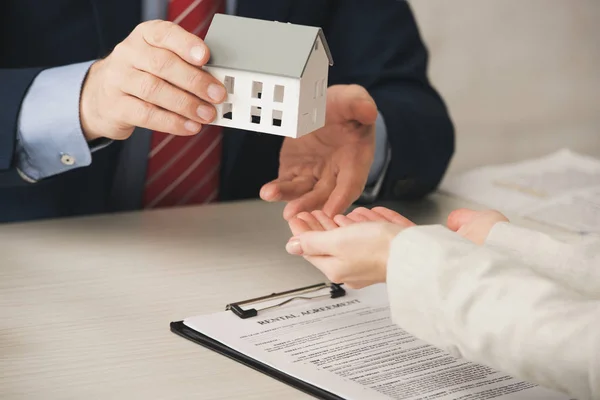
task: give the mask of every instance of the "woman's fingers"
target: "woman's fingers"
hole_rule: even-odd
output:
[[[357,222],[351,219],[344,215],[335,215],[333,219],[336,224],[341,227],[343,227],[351,225]]]
[[[308,212],[302,212],[296,216],[298,218],[304,221],[310,228],[310,230],[315,231],[324,231],[325,229],[316,217],[312,214]]]
[[[318,211],[313,211],[312,214],[318,221],[325,230],[330,230],[340,227],[334,221],[334,220],[327,215],[323,211],[317,210]]]
[[[392,222],[390,221],[374,211],[363,207],[360,207],[355,209],[352,213],[353,214],[357,216],[359,216],[365,221]]]
[[[375,207],[371,210],[387,219],[390,222],[400,225],[404,227],[410,227],[416,224],[405,217],[398,213],[390,209],[383,207]]]

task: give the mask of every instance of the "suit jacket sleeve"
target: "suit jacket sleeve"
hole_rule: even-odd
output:
[[[581,400],[600,398],[600,301],[598,297],[588,296],[537,272],[522,261],[487,246],[478,246],[441,226],[421,226],[407,229],[394,238],[390,252],[387,281],[393,320],[405,330],[458,357],[463,357],[505,372],[515,377],[559,391]]]
[[[375,100],[385,121],[392,157],[379,198],[383,200],[413,199],[422,197],[436,188],[445,172],[454,150],[454,129],[444,102],[429,82],[427,76],[428,53],[422,41],[410,7],[406,1],[387,1],[339,0],[332,3],[331,22],[327,24],[324,30],[331,49],[335,64],[331,69],[330,84],[342,84],[357,83],[367,88]]]
[[[42,70],[42,68],[27,68],[23,69],[0,69],[0,110],[0,172],[11,168],[13,162],[18,126],[18,122],[21,105],[30,86],[36,77]]]

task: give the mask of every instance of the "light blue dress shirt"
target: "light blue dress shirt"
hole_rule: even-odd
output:
[[[47,69],[40,73],[33,82],[24,99],[20,112],[16,148],[16,167],[23,179],[33,182],[77,168],[88,166],[92,161],[92,153],[108,145],[90,146],[84,137],[79,117],[79,103],[83,81],[90,67],[95,60],[75,64]],[[376,148],[374,161],[370,170],[368,185],[374,185],[382,179],[388,157],[387,131],[383,117],[379,114],[376,125]],[[142,12],[144,20],[165,19],[169,0],[142,0]],[[231,14],[235,11],[236,0],[227,0],[227,13]]]

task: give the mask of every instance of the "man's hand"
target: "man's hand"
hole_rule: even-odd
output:
[[[449,228],[465,238],[479,245],[483,245],[494,225],[499,222],[509,222],[508,218],[499,212],[494,210],[475,211],[468,209],[459,209],[454,211],[449,215],[447,224]]]
[[[198,133],[204,124],[212,122],[216,114],[213,104],[221,103],[227,93],[221,83],[200,68],[209,58],[209,50],[202,40],[175,24],[165,21],[150,21],[138,25],[134,30],[108,57],[93,64],[84,83],[80,104],[81,122],[86,138],[90,140],[102,137],[118,140],[129,138],[135,126],[177,135],[192,135]]]
[[[375,102],[364,88],[356,85],[337,85],[329,88],[327,95],[327,111],[325,127],[298,139],[286,138],[281,149],[279,178],[263,186],[260,194],[262,199],[268,201],[285,201],[289,202],[284,211],[284,219],[289,220],[301,212],[321,209],[330,217],[343,212],[360,196],[365,186],[374,156],[375,144],[375,123],[377,116],[377,108]]]

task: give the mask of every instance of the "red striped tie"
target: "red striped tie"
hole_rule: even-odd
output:
[[[145,208],[165,207],[191,204],[208,203],[217,199],[219,184],[219,176],[222,146],[220,127],[207,125],[196,135],[187,137],[171,135],[160,132],[153,132],[151,142],[143,204]],[[178,24],[186,30],[204,38],[214,14],[224,12],[224,0],[170,0],[167,19]]]

